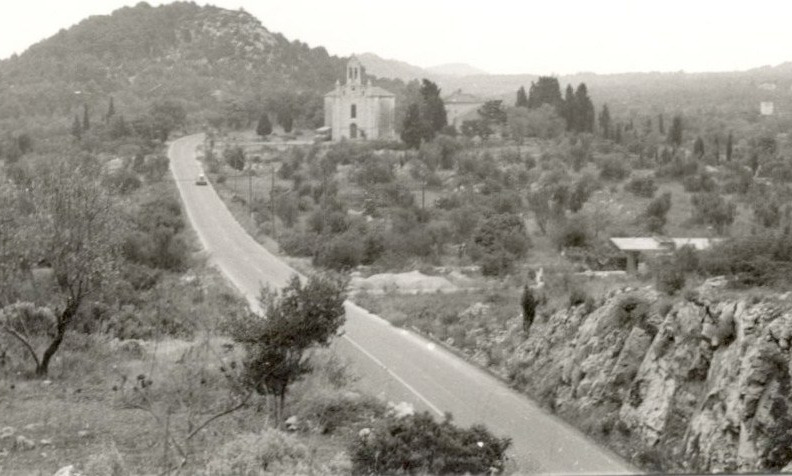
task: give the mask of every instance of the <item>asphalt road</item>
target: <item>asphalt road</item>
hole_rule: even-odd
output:
[[[627,474],[637,472],[617,456],[589,440],[578,431],[548,413],[492,376],[432,343],[412,333],[392,326],[386,321],[348,301],[344,336],[335,345],[337,352],[349,358],[364,390],[394,402],[408,401],[417,408],[440,414],[451,412],[456,423],[464,425],[482,423],[497,435],[512,437],[511,453],[520,473],[590,474]],[[169,149],[172,172],[177,184],[188,216],[212,262],[254,304],[262,283],[280,287],[296,272],[250,237],[234,218],[211,186],[197,186],[194,181],[203,169],[195,157],[195,147],[203,142],[200,134],[177,139]]]

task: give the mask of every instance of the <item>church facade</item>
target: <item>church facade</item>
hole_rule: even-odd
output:
[[[395,139],[395,94],[373,85],[370,80],[366,81],[364,67],[354,55],[347,64],[345,84],[341,85],[337,80],[334,90],[326,94],[324,98],[324,125],[331,128],[331,137],[333,141],[339,141],[343,139],[354,140]]]

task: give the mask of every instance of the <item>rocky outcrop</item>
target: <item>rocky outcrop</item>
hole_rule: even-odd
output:
[[[779,471],[792,462],[792,391],[789,361],[792,336],[792,310],[788,304],[763,300],[736,299],[718,300],[704,292],[670,300],[649,289],[625,289],[609,294],[592,313],[583,305],[555,313],[534,324],[528,337],[504,363],[504,374],[553,410],[578,422],[587,416],[605,422],[585,429],[608,441],[623,440],[622,451],[655,455],[654,468],[669,471]]]

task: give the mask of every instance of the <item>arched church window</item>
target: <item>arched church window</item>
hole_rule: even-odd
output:
[[[357,113],[356,105],[354,104],[351,105],[350,116],[352,119],[356,118],[356,111]]]
[[[353,124],[350,124],[350,138],[352,139],[356,139],[358,134],[358,129],[356,124],[355,123],[351,123]]]

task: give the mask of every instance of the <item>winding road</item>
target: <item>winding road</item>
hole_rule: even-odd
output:
[[[365,392],[386,397],[389,401],[408,401],[416,407],[441,415],[445,412],[452,412],[455,422],[464,425],[483,423],[495,434],[512,438],[511,456],[516,463],[520,474],[633,474],[638,472],[613,453],[595,444],[578,431],[550,414],[494,377],[415,334],[395,327],[351,302],[346,302],[345,335],[334,344],[337,352],[349,358],[357,374],[361,376],[359,384]],[[211,185],[198,187],[194,181],[203,170],[196,158],[196,147],[203,142],[203,134],[196,134],[173,141],[168,151],[172,171],[188,216],[212,262],[253,305],[262,284],[281,286],[297,272],[250,237],[228,210]]]

